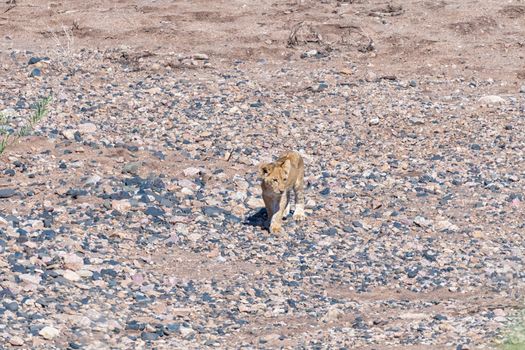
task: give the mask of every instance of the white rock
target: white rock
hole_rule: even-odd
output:
[[[81,278],[76,272],[69,270],[65,270],[63,273],[63,277],[68,280],[71,281],[76,282],[74,281],[79,281]]]
[[[306,208],[310,208],[310,209],[315,207],[316,206],[316,202],[312,199],[308,199],[306,203]]]
[[[432,225],[432,221],[430,220],[428,220],[421,216],[416,216],[414,220],[413,221],[416,225],[424,228],[428,227]]]
[[[525,85],[522,85],[520,88],[520,93],[525,93]]]
[[[87,134],[96,132],[97,128],[97,127],[95,124],[91,123],[85,123],[78,125],[78,131],[82,134]]]
[[[80,270],[84,266],[83,259],[77,255],[75,254],[68,254],[63,257],[64,261],[64,267],[71,270],[75,271]]]
[[[74,136],[77,130],[71,129],[66,129],[62,131],[62,135],[68,140],[74,140],[75,138],[75,136]]]
[[[41,279],[40,276],[36,275],[26,274],[22,274],[20,275],[19,276],[20,280],[21,280],[24,282],[32,284],[39,284]]]
[[[195,332],[194,331],[192,328],[184,327],[180,327],[180,334],[184,337],[185,337]]]
[[[78,271],[77,272],[77,273],[80,277],[85,278],[91,278],[93,276],[93,272],[88,270],[80,270]]]
[[[500,104],[505,102],[505,99],[501,98],[500,96],[494,95],[486,95],[488,96],[484,96],[479,99],[478,102],[484,105],[489,105]]]
[[[207,60],[209,59],[208,55],[201,53],[197,53],[193,55],[193,59],[198,60]]]
[[[179,186],[190,189],[191,190],[196,190],[200,187],[195,183],[187,179],[182,179],[177,182]]]
[[[56,329],[56,328],[49,326],[45,326],[47,327],[42,328],[39,332],[40,335],[47,340],[50,340],[54,338],[59,335],[59,330]]]
[[[101,177],[97,175],[94,175],[90,177],[85,181],[85,185],[95,185],[100,182],[101,178]]]
[[[195,242],[201,238],[202,236],[202,235],[197,233],[193,233],[189,235],[188,234],[188,239],[193,242]]]
[[[188,177],[192,177],[198,174],[202,171],[202,169],[194,167],[190,167],[183,170],[183,172],[184,176]]]
[[[72,168],[83,168],[84,166],[84,162],[80,160],[76,160],[78,161],[74,161],[69,164]]]
[[[369,124],[372,125],[378,125],[380,121],[378,117],[373,117],[375,118],[371,118],[369,121]]]
[[[317,55],[318,53],[318,51],[314,49],[312,50],[310,50],[304,53],[304,56],[307,57],[312,57]]]
[[[449,231],[457,232],[459,229],[459,227],[454,224],[453,224],[447,220],[443,220],[436,222],[435,226],[438,231],[451,230]]]
[[[429,318],[429,315],[424,313],[415,313],[407,312],[409,313],[404,313],[399,316],[401,319],[408,320],[421,320]]]
[[[370,72],[367,73],[365,79],[368,82],[372,82],[377,80],[377,74],[374,74],[376,73],[370,71]]]
[[[185,195],[193,195],[194,192],[191,189],[187,188],[183,188],[180,192]]]

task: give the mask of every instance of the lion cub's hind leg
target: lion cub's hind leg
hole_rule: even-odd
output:
[[[302,171],[298,176],[298,177],[293,187],[295,198],[295,210],[293,216],[293,220],[300,221],[306,219],[306,216],[304,210],[304,204],[305,200],[304,193],[304,174]]]

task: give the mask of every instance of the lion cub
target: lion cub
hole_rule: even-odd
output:
[[[293,217],[296,220],[302,220],[306,218],[304,211],[304,163],[301,155],[297,152],[289,152],[272,163],[260,164],[259,171],[261,179],[262,194],[268,216],[270,233],[279,233],[282,228],[282,219],[290,213],[290,204],[291,190],[293,189],[295,196],[295,209]]]

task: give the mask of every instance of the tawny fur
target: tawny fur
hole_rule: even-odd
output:
[[[290,199],[292,189],[295,195],[295,209],[293,218],[298,221],[306,218],[304,211],[304,163],[301,155],[297,152],[289,152],[274,162],[259,165],[259,172],[261,179],[262,194],[268,216],[270,233],[278,233],[282,231],[282,219],[290,213]]]

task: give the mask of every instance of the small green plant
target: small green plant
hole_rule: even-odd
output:
[[[525,350],[525,311],[522,311],[513,317],[513,321],[509,324],[508,329],[504,332],[503,339],[500,345],[501,350]]]
[[[36,104],[34,113],[29,117],[26,123],[17,130],[10,132],[8,122],[9,124],[9,119],[5,114],[0,114],[0,156],[4,153],[5,149],[18,141],[23,137],[30,135],[30,134],[38,123],[46,116],[48,112],[47,108],[53,97],[50,96],[41,100]]]

